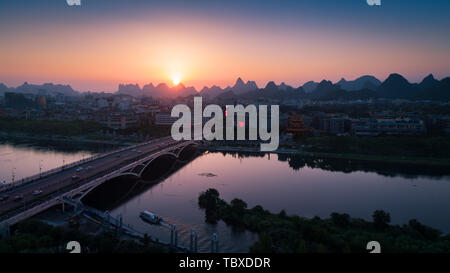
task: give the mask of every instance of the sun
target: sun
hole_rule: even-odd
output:
[[[172,75],[171,79],[173,84],[176,86],[176,85],[180,84],[181,80],[181,78],[182,78],[180,74],[174,74],[176,75]]]

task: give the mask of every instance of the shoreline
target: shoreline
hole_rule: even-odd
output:
[[[99,140],[91,139],[84,137],[73,137],[57,135],[53,136],[47,136],[31,135],[23,133],[16,133],[12,132],[0,131],[0,140],[3,139],[7,140],[14,139],[36,140],[37,141],[48,141],[71,142],[83,143],[100,144],[112,145],[125,146],[129,146],[134,145],[141,142],[128,142],[109,140]]]
[[[261,153],[279,154],[288,155],[295,155],[311,157],[323,158],[342,159],[363,161],[378,162],[400,164],[443,167],[450,166],[450,159],[415,157],[404,157],[388,156],[368,154],[353,154],[331,153],[315,152],[303,151],[295,149],[289,149],[281,148],[272,152],[261,152],[258,148],[235,146],[219,146],[215,147],[209,147],[205,148],[206,151],[215,152],[238,152]]]

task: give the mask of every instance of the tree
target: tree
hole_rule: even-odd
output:
[[[350,217],[347,213],[341,214],[333,212],[331,215],[331,218],[332,222],[338,226],[342,227],[346,227],[349,226],[350,222]]]
[[[215,189],[211,188],[201,193],[198,200],[199,207],[205,209],[205,220],[210,223],[215,224],[219,219],[218,213],[217,212],[219,205],[220,201],[219,196],[219,192]]]
[[[244,212],[244,211],[247,207],[247,203],[242,200],[238,199],[233,199],[231,202],[231,206],[234,211],[240,214]]]
[[[208,209],[216,209],[216,207],[218,203],[219,196],[220,196],[218,191],[216,189],[212,188],[211,188],[201,193],[199,197],[199,205],[201,208]]]
[[[390,214],[385,212],[382,210],[376,210],[373,214],[373,220],[375,228],[382,230],[386,229],[388,227],[391,220],[390,218]]]

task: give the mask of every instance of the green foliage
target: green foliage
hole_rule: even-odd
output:
[[[89,236],[72,229],[65,229],[58,227],[53,227],[45,223],[38,221],[32,220],[19,223],[11,236],[0,240],[0,253],[67,253],[66,244],[70,241],[79,241],[82,247],[82,252],[97,253],[141,253],[164,252],[164,250],[158,246],[152,245],[147,237],[147,242],[143,244],[129,240],[120,240],[111,233],[104,233],[94,236]]]
[[[218,215],[217,215],[219,200],[220,202],[219,196],[219,192],[215,189],[209,189],[204,192],[201,193],[198,200],[199,207],[205,209],[205,217],[206,221],[213,224],[217,223],[218,219]]]
[[[381,210],[376,210],[373,214],[373,220],[375,228],[380,229],[378,230],[383,230],[389,227],[390,220],[390,214],[385,212]]]
[[[215,222],[222,220],[237,231],[248,230],[259,234],[259,240],[251,246],[250,252],[257,253],[302,253],[311,252],[318,253],[322,252],[345,253],[352,252],[367,253],[366,246],[369,241],[377,241],[381,243],[383,252],[414,252],[422,252],[441,253],[448,252],[450,248],[450,235],[442,236],[440,231],[423,225],[415,220],[410,220],[409,225],[399,226],[389,226],[390,215],[382,210],[375,211],[373,215],[374,222],[369,222],[362,219],[353,219],[347,214],[332,213],[330,219],[322,219],[318,217],[307,219],[295,215],[290,216],[283,210],[279,213],[275,214],[265,210],[260,205],[249,209],[244,201],[235,198],[229,203],[219,198],[219,192],[213,188],[201,194],[199,198],[199,206],[215,216]]]
[[[350,224],[350,216],[347,214],[346,213],[342,214],[336,213],[332,213],[331,215],[331,219],[334,224],[341,227],[348,227]]]
[[[73,136],[92,133],[97,132],[103,129],[101,125],[95,122],[89,121],[83,121],[79,120],[71,121],[42,120],[22,120],[11,118],[0,118],[0,125],[1,131],[10,132],[14,132],[31,134],[40,135],[50,135]]]
[[[315,152],[336,153],[360,154],[381,155],[386,156],[417,157],[450,158],[450,137],[446,136],[435,136],[431,137],[415,136],[389,136],[367,137],[333,136],[325,136],[323,137],[315,137],[309,138],[305,141],[313,147],[308,150]]]
[[[145,124],[147,125],[138,125],[140,126],[124,129],[118,130],[117,133],[123,135],[140,134],[146,136],[158,137],[162,137],[169,136],[171,133],[171,126],[163,125]]]

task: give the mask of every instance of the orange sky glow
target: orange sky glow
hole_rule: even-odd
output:
[[[119,83],[137,83],[142,86],[151,82],[155,84],[162,82],[173,84],[174,77],[187,86],[193,86],[200,90],[203,86],[219,85],[223,87],[233,84],[238,76],[246,80],[255,80],[260,87],[272,79],[277,83],[285,82],[296,87],[310,80],[318,81],[325,79],[336,81],[343,77],[349,80],[368,73],[383,80],[392,72],[404,73],[412,81],[434,72],[437,77],[449,76],[438,72],[449,68],[450,56],[446,47],[434,44],[426,55],[421,53],[430,46],[426,40],[405,47],[405,43],[387,43],[377,35],[350,29],[352,39],[343,39],[331,29],[303,27],[288,29],[282,24],[256,24],[239,25],[232,23],[203,21],[198,18],[176,18],[119,21],[107,20],[92,25],[88,22],[49,24],[33,28],[25,27],[17,28],[0,43],[0,81],[12,85],[17,85],[27,81],[33,83],[51,82],[69,84],[80,91],[115,91]]]

